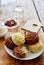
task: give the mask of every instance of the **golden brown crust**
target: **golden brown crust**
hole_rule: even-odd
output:
[[[26,43],[32,45],[30,44],[35,44],[39,42],[39,37],[37,33],[35,32],[29,32],[29,33],[25,35],[25,37]]]
[[[19,46],[13,49],[15,50],[13,52],[16,57],[21,58],[25,58],[26,57],[28,53],[27,49],[23,46]]]
[[[13,50],[15,45],[14,44],[12,41],[11,37],[9,37],[5,40],[5,44],[9,49]]]

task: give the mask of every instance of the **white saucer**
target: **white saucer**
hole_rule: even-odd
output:
[[[2,26],[8,29],[12,29],[18,27],[19,26],[19,22],[16,20],[15,20],[17,24],[14,26],[10,27],[5,25],[5,22],[7,21],[4,21],[2,22]],[[10,18],[10,20],[11,20],[11,19]],[[14,19],[13,18],[13,20],[14,20]]]
[[[29,52],[29,53],[28,57],[24,58],[19,58],[15,56],[14,57],[13,50],[11,50],[5,46],[4,46],[6,51],[7,51],[8,54],[14,58],[21,60],[31,60],[38,57],[42,54],[43,50],[43,49],[40,51],[36,53]]]

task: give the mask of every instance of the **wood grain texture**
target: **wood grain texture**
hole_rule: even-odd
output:
[[[38,12],[38,14],[40,18],[41,22],[43,25],[44,27],[44,0],[33,0],[35,4],[36,8]]]
[[[33,4],[32,0],[21,0],[22,2],[22,6],[24,13],[24,19],[27,20],[37,19],[38,21],[38,18]],[[10,14],[11,15],[12,15],[12,18],[15,18],[15,8],[13,7],[16,6],[12,4],[15,4],[16,2],[12,3],[10,4],[12,5],[9,5],[8,4],[4,7],[1,9],[3,10],[2,13],[3,11],[2,16],[0,14],[0,18],[1,20],[4,19],[2,20],[7,19],[10,17],[11,18]],[[8,5],[8,10],[9,8],[9,6],[14,8],[11,9],[13,10],[12,13],[10,13],[10,10],[8,16],[6,12],[7,12],[7,9],[5,9]],[[14,15],[12,14],[13,13],[14,13]]]
[[[4,38],[0,38],[0,65],[44,65],[44,50],[42,54],[40,54],[42,55],[37,58],[32,60],[25,61],[22,61],[15,59],[8,55],[4,48],[5,39]],[[31,20],[36,19],[38,20],[38,18],[36,14],[36,12],[33,5],[32,0],[23,0],[22,4],[23,2],[23,4],[25,15],[26,18],[30,20],[31,18]],[[43,43],[43,47],[44,45],[44,34],[41,29],[38,34],[39,34],[39,36]]]
[[[5,38],[0,38],[0,65],[44,65],[44,50],[43,52],[38,58],[31,60],[26,61],[22,61],[15,59],[8,55],[8,54],[5,50],[4,48]],[[38,34],[43,43],[44,46],[44,36],[43,36],[44,34],[41,29]]]

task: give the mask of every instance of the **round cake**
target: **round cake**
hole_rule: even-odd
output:
[[[13,50],[15,45],[12,41],[11,37],[8,37],[7,39],[6,37],[5,44],[9,49]]]
[[[29,33],[25,35],[25,37],[26,43],[31,45],[36,43],[39,42],[39,37],[37,33],[35,32],[29,32]]]
[[[42,44],[41,40],[37,43],[32,45],[28,45],[28,49],[32,52],[37,52],[41,50],[42,48]]]
[[[19,46],[15,48],[14,47],[13,53],[16,57],[20,58],[24,58],[27,57],[28,53],[27,49],[23,46]]]
[[[25,38],[23,34],[19,32],[16,33],[15,32],[12,36],[12,39],[13,43],[19,46],[19,45],[23,45],[25,42]]]

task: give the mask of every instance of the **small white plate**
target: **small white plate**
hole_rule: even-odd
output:
[[[10,29],[15,28],[19,26],[19,22],[17,20],[13,19],[14,20],[15,20],[17,24],[14,26],[10,27],[5,25],[5,22],[7,21],[3,21],[2,23],[2,26],[8,29]],[[11,20],[11,19],[10,18],[10,20]]]
[[[14,58],[21,60],[30,60],[38,57],[42,54],[43,50],[43,49],[40,51],[36,53],[29,52],[29,53],[28,57],[24,58],[19,58],[15,56],[14,57],[13,50],[11,50],[5,46],[4,46],[6,51],[7,51],[8,54]]]

